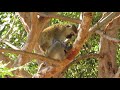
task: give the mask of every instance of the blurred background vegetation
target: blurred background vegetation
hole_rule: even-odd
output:
[[[0,12],[0,38],[1,40],[5,40],[9,42],[16,47],[21,49],[25,43],[27,38],[27,34],[24,29],[22,24],[19,19],[19,17],[15,16],[15,13],[13,12]],[[97,69],[98,65],[98,61],[94,58],[89,58],[86,60],[79,60],[79,62],[74,64],[75,65],[70,66],[68,70],[66,72],[64,76],[67,78],[97,78],[97,74],[98,70]],[[93,34],[91,38],[86,42],[82,49],[79,53],[78,56],[80,55],[84,55],[90,53],[97,53],[99,50],[99,42],[100,38],[99,35],[95,34]],[[10,72],[14,70],[17,68],[10,68],[10,69],[5,66],[8,64],[3,63],[0,59],[0,77],[3,78],[7,75],[9,76],[13,76],[12,72]],[[38,64],[37,66],[35,59],[28,64],[29,65],[22,67],[24,68],[32,75],[37,72],[37,70]],[[73,18],[78,18],[79,20],[80,12],[58,12],[59,15],[61,15]],[[91,26],[95,24],[101,17],[102,16],[102,12],[95,12],[93,13],[94,17],[92,21],[92,25]],[[62,24],[66,23],[75,24],[77,26],[79,26],[75,23],[73,23],[64,21],[57,19],[51,19],[50,25],[58,23],[62,23]],[[6,53],[4,54],[13,60],[17,60],[17,55],[8,53]],[[117,56],[117,62],[119,65],[120,61],[120,57],[119,44],[118,46],[117,53],[116,58]],[[0,48],[10,48],[10,47],[1,41],[0,42]],[[120,33],[119,36],[118,34],[119,38],[120,38]]]

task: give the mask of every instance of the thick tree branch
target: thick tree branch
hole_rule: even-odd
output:
[[[68,21],[79,24],[81,24],[81,20],[67,17],[59,15],[57,15],[45,12],[39,12],[39,15],[45,17],[51,18],[55,18],[63,20]]]
[[[117,71],[116,55],[117,51],[117,46],[112,42],[105,38],[101,37],[100,40],[100,50],[99,54],[104,56],[101,58],[99,58],[98,73],[98,77],[105,78],[105,77],[108,78],[114,77],[114,76]],[[117,36],[118,30],[120,27],[119,28],[120,24],[120,15],[118,16],[113,19],[108,23],[103,31],[103,32],[112,37],[116,38]]]
[[[83,20],[81,24],[81,27],[78,33],[78,35],[74,43],[73,44],[73,48],[70,54],[69,56],[68,54],[68,59],[70,60],[74,59],[74,58],[78,53],[82,47],[84,43],[85,43],[88,38],[89,34],[89,30],[92,19],[92,13],[91,12],[89,13],[87,12],[83,14]]]
[[[30,19],[32,20],[30,20],[32,24],[31,24],[30,28],[31,26],[31,31],[28,36],[28,39],[24,47],[23,46],[23,51],[32,52],[32,50],[33,50],[35,46],[38,41],[40,33],[41,33],[44,28],[44,27],[49,21],[49,19],[43,18],[42,17],[41,21],[38,20],[37,15],[39,13],[35,12],[30,12],[30,16],[32,16],[28,18]],[[18,66],[21,65],[25,64],[27,62],[29,62],[27,61],[31,59],[27,57],[29,56],[25,55],[23,55],[18,58],[20,59],[18,65]]]
[[[46,62],[50,65],[56,65],[57,66],[58,65],[59,66],[60,61],[59,60],[55,60],[44,57],[44,56],[33,53],[24,51],[17,50],[9,49],[4,49],[0,48],[0,53],[4,52],[7,53],[13,53],[19,55],[19,54],[28,56],[29,57],[32,59],[35,59],[40,60]]]

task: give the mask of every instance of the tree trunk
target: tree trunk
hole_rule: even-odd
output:
[[[101,37],[100,40],[100,53],[99,51],[100,56],[99,60],[98,73],[98,77],[101,78],[110,78],[114,76],[117,71],[116,55],[117,51],[117,47],[116,43],[113,42],[105,38]],[[116,38],[117,36],[118,30],[118,26],[116,29],[116,24],[115,26],[117,20],[115,21],[114,19],[114,22],[110,22],[105,30],[104,29],[105,34],[106,34],[112,37]],[[118,25],[118,22],[117,23]]]

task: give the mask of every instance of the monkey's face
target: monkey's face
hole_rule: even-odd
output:
[[[77,29],[75,25],[66,25],[66,31],[65,29],[66,38],[70,39],[71,38],[73,37],[71,36],[76,36],[77,34]]]

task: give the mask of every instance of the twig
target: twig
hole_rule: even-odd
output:
[[[110,14],[112,12],[105,12],[101,13],[103,14],[101,19],[100,20],[104,19],[104,18]]]
[[[118,12],[114,12],[116,13],[111,13],[106,17],[103,19],[98,21],[94,26],[89,29],[90,33],[91,34],[102,27],[102,26],[106,24],[111,20],[117,16],[120,15],[120,13]]]
[[[44,64],[45,63],[41,63],[38,67],[38,69],[36,73],[31,77],[34,78],[39,78],[40,75],[39,74],[40,71]]]
[[[81,24],[81,20],[72,18],[67,17],[59,15],[52,14],[43,12],[39,12],[39,15],[45,17],[51,18],[55,18],[67,21],[73,22],[79,24]]]
[[[17,14],[19,18],[24,27],[26,32],[29,33],[31,30],[31,25],[30,27],[31,23],[30,12],[15,12],[16,16]]]
[[[13,45],[9,42],[3,39],[1,40],[0,38],[0,42],[4,43],[13,49],[18,50],[20,50],[20,48],[17,48],[17,47]]]

